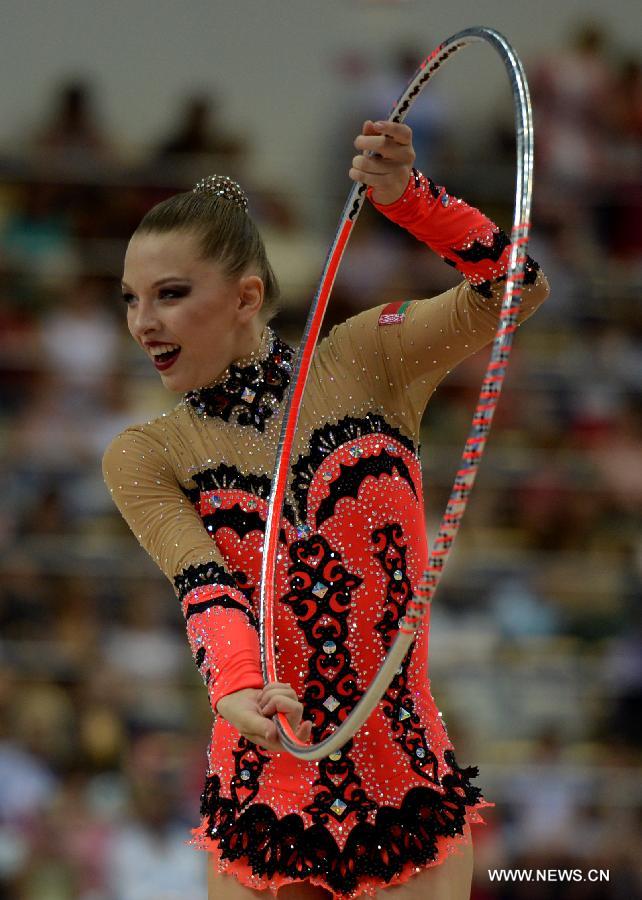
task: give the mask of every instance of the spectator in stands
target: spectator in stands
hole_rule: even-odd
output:
[[[178,121],[166,138],[162,139],[155,154],[158,159],[165,161],[178,157],[203,156],[215,156],[220,158],[217,164],[220,168],[238,173],[247,151],[247,143],[244,138],[227,132],[221,124],[220,104],[213,96],[202,94],[194,94],[186,99],[179,111]]]
[[[51,161],[80,166],[86,164],[115,162],[117,156],[115,147],[100,122],[99,116],[95,108],[90,86],[83,78],[78,77],[69,80],[60,86],[47,124],[36,133],[33,144],[37,156],[44,161]]]

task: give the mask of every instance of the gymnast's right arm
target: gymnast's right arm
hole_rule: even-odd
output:
[[[302,721],[303,707],[291,685],[274,682],[264,685],[261,666],[257,618],[247,599],[225,567],[222,556],[203,525],[199,514],[181,489],[163,446],[141,426],[130,426],[112,440],[103,457],[103,475],[115,503],[139,542],[169,579],[181,604],[193,657],[207,687],[211,708],[236,728],[243,737],[272,751],[283,750],[276,727],[271,720],[277,711],[284,713],[299,739],[308,741],[311,731],[311,721]]]
[[[218,701],[233,692],[248,688],[263,689],[257,619],[247,599],[225,567],[220,553],[204,527],[197,511],[181,489],[162,445],[141,426],[130,426],[113,439],[103,455],[103,475],[115,504],[141,545],[169,579],[181,604],[193,657],[207,687],[212,710],[216,714]]]

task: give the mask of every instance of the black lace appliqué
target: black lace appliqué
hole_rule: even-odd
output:
[[[498,285],[507,280],[507,275],[503,274],[492,280],[487,280],[475,285],[471,284],[472,288],[487,299],[492,298],[493,294],[492,287]],[[540,266],[538,262],[528,255],[525,263],[524,272],[523,284],[527,285],[535,283]]]
[[[321,535],[313,535],[307,539],[296,540],[289,549],[293,564],[288,568],[292,589],[281,598],[281,602],[291,607],[309,644],[314,650],[308,661],[308,674],[303,698],[304,716],[313,722],[311,738],[316,744],[329,735],[349,714],[363,694],[357,684],[358,674],[354,668],[346,642],[352,593],[362,582],[361,578],[351,573],[343,566],[340,556]],[[364,821],[375,805],[361,787],[362,779],[356,774],[354,761],[349,756],[353,743],[352,738],[340,750],[319,761],[319,776],[315,784],[320,787],[312,803],[305,807],[315,823],[324,825],[330,816],[340,822],[354,812],[358,821]]]
[[[423,179],[425,179],[425,183],[433,198],[436,199],[438,198],[442,188],[435,183],[429,176],[423,175]],[[420,190],[422,186],[422,173],[418,171],[414,166],[412,170],[413,181],[415,189]]]
[[[233,414],[238,425],[250,425],[262,433],[265,429],[265,423],[274,413],[275,409],[283,398],[291,377],[294,349],[273,333],[270,352],[265,359],[242,367],[232,362],[229,368],[229,374],[222,382],[188,392],[184,395],[185,401],[200,415],[220,418],[227,422]]]
[[[479,262],[483,260],[487,260],[498,261],[504,250],[510,243],[510,239],[506,233],[501,229],[493,234],[492,244],[488,245],[478,240],[474,240],[470,247],[466,249],[459,249],[451,247],[450,252],[459,257],[462,261],[469,262]]]
[[[180,601],[194,589],[209,584],[225,585],[236,588],[237,586],[234,578],[217,562],[213,561],[196,566],[192,565],[182,570],[174,579],[174,584]]]
[[[406,436],[397,428],[390,425],[380,414],[368,413],[362,418],[345,417],[335,424],[328,423],[313,432],[309,440],[309,453],[300,456],[292,468],[293,473],[292,488],[301,522],[307,520],[307,497],[309,488],[316,472],[325,459],[344,444],[361,436],[380,433],[392,437],[416,455],[417,451],[412,440]],[[416,490],[405,462],[398,457],[389,457],[382,451],[380,457],[368,457],[359,461],[361,466],[342,467],[342,475],[333,485],[330,496],[321,505],[317,514],[316,527],[333,513],[337,500],[342,496],[357,496],[358,488],[365,476],[369,474],[377,475],[383,472],[391,473],[392,466],[397,467],[399,474],[407,480],[416,496]]]
[[[477,262],[486,259],[497,261],[505,248],[510,242],[510,238],[502,229],[494,234],[493,244],[489,247],[477,240],[466,250],[458,250],[450,247],[450,252],[458,256],[462,261]],[[487,299],[491,299],[493,295],[493,287],[506,281],[507,275],[498,275],[495,279],[488,279],[476,284],[470,282],[472,289]],[[523,284],[531,284],[535,282],[540,266],[531,256],[527,255],[524,270]],[[457,262],[447,257],[442,256],[443,261],[452,267],[457,269]]]
[[[241,570],[236,570],[232,573],[237,585],[237,589],[243,593],[249,605],[253,610],[257,618],[257,630],[258,628],[258,606],[255,599],[256,585],[252,584],[247,574]]]
[[[216,468],[210,468],[202,470],[191,475],[192,480],[198,487],[194,489],[182,488],[186,496],[194,505],[200,500],[201,493],[210,491],[223,490],[240,490],[268,500],[270,495],[271,487],[271,480],[268,475],[252,473],[243,473],[235,466],[220,463]],[[286,502],[283,508],[283,516],[294,525],[295,520],[294,513],[291,505]]]
[[[409,485],[416,499],[418,499],[416,489],[407,465],[404,460],[397,456],[391,456],[385,449],[381,449],[379,453],[361,457],[356,463],[350,465],[340,464],[340,475],[330,483],[330,495],[320,503],[316,515],[316,527],[318,528],[334,514],[337,502],[342,498],[348,496],[356,499],[361,485],[367,476],[372,476],[376,478],[385,473],[391,475],[396,471]]]
[[[201,602],[189,604],[186,613],[186,621],[193,615],[205,612],[208,608],[217,606],[241,610],[247,617],[250,624],[254,629],[258,630],[258,621],[253,611],[245,605],[227,594],[223,594],[216,597],[210,598]]]
[[[408,756],[412,769],[424,778],[438,785],[438,760],[426,741],[425,730],[420,724],[420,720],[414,709],[414,702],[407,683],[408,671],[415,645],[412,643],[399,669],[381,701],[382,710],[390,722],[394,740]],[[398,632],[400,619],[405,615],[407,604],[412,597],[412,588],[406,572],[406,546],[403,542],[403,531],[398,522],[373,530],[372,539],[376,549],[375,555],[388,577],[384,613],[374,628],[380,633],[386,652],[390,649]]]
[[[184,569],[174,578],[174,582],[178,596],[181,601],[193,590],[207,585],[226,586],[239,590],[245,597],[248,605],[246,606],[227,594],[223,594],[200,601],[189,603],[185,611],[185,620],[189,619],[192,615],[201,613],[212,606],[222,606],[239,609],[246,614],[251,625],[258,630],[258,620],[253,601],[254,588],[249,585],[246,574],[241,571],[230,574],[218,563],[213,561],[197,566],[190,566]]]
[[[243,473],[235,466],[220,463],[216,468],[208,468],[191,474],[191,478],[197,486],[197,489],[186,492],[192,501],[196,502],[199,498],[200,492],[221,489],[230,489],[243,490],[268,500],[270,488],[270,478],[266,475],[260,475],[253,473]]]
[[[235,761],[235,773],[230,782],[230,789],[235,808],[240,810],[255,798],[260,786],[260,776],[264,768],[271,760],[270,754],[245,737],[241,736],[233,753]]]
[[[254,531],[264,532],[265,524],[259,513],[255,510],[250,511],[243,509],[239,503],[227,509],[220,508],[202,517],[207,529],[214,535],[218,529],[225,527],[231,528],[241,540]]]
[[[407,862],[422,867],[436,858],[438,837],[464,833],[466,807],[477,805],[482,798],[481,789],[470,784],[470,779],[478,776],[478,766],[460,768],[452,751],[445,750],[444,760],[452,772],[441,779],[442,792],[430,787],[412,787],[398,807],[382,806],[377,808],[374,825],[362,820],[353,827],[342,852],[329,830],[318,822],[307,828],[300,814],[291,813],[281,818],[266,804],[251,804],[243,811],[235,793],[233,800],[220,796],[220,777],[212,774],[206,778],[200,808],[208,836],[218,842],[224,859],[245,861],[250,864],[254,873],[271,877],[277,872],[293,878],[303,879],[312,875],[323,877],[330,888],[339,894],[348,894],[356,888],[362,876],[376,876],[387,882],[401,871]],[[251,751],[249,756],[254,765],[246,767],[245,788],[255,797],[262,754]]]

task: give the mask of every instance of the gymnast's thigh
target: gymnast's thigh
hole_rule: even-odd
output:
[[[468,842],[461,846],[461,852],[452,854],[443,863],[425,869],[402,884],[380,889],[376,892],[376,900],[448,900],[469,900],[471,891],[473,868],[473,846],[470,826],[467,822],[464,829]]]
[[[216,870],[213,857],[209,857],[207,867],[208,900],[255,900],[261,898],[268,900],[273,896],[266,890],[258,890],[242,885],[234,875],[226,873],[221,874]],[[328,900],[332,896],[330,892],[307,882],[285,884],[277,891],[277,900]]]

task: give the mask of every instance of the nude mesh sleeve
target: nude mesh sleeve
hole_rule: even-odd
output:
[[[204,527],[197,511],[181,489],[162,445],[140,426],[131,426],[113,439],[103,456],[103,475],[114,502],[139,542],[171,582],[180,601],[192,654],[207,687],[212,711],[223,696],[244,688],[262,688],[264,681],[261,673],[258,623],[248,600],[226,568],[222,556]]]

